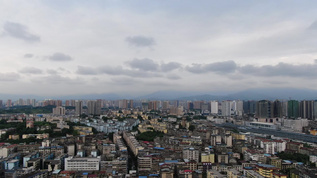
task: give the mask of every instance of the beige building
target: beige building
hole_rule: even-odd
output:
[[[152,167],[152,157],[150,156],[141,156],[143,157],[138,157],[138,170],[141,171],[151,171]]]
[[[78,131],[79,133],[79,135],[93,135],[92,128],[93,127],[81,126],[74,126],[73,129]]]
[[[59,106],[55,107],[57,108],[53,108],[53,115],[65,115],[65,107]]]
[[[207,178],[227,178],[227,176],[225,175],[223,175],[219,172],[215,170],[208,170],[207,173]]]
[[[215,154],[211,153],[202,153],[201,156],[201,162],[206,163],[215,163]]]
[[[144,150],[144,146],[143,148],[140,144],[136,139],[131,133],[123,132],[123,137],[127,144],[134,154],[135,156],[138,155],[138,154],[140,150]]]
[[[45,133],[41,134],[24,134],[22,135],[22,139],[26,139],[31,137],[35,137],[37,139],[44,139],[49,138],[49,134],[48,133]]]

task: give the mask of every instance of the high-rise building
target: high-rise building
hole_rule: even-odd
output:
[[[75,102],[77,101],[73,100],[70,100],[70,106],[75,106]]]
[[[53,114],[56,115],[65,115],[65,108],[61,106],[57,106],[56,108],[53,108]]]
[[[316,120],[317,120],[317,100],[314,100],[313,107],[313,119]]]
[[[55,103],[56,106],[62,106],[62,100],[57,100]]]
[[[31,103],[31,99],[27,99],[26,101],[26,105],[33,105]]]
[[[237,101],[233,101],[234,106],[233,110],[235,115],[240,116],[244,115],[243,114],[243,101],[239,100],[235,100]]]
[[[193,108],[194,110],[193,103],[189,101],[187,104],[187,109],[189,110],[193,110]]]
[[[281,102],[282,108],[282,116],[288,117],[288,101],[283,101]]]
[[[96,115],[100,115],[101,113],[101,100],[93,101],[91,100],[87,102],[88,114]]]
[[[210,104],[210,113],[213,114],[218,114],[218,101],[211,101]]]
[[[65,106],[70,106],[70,101],[68,100],[65,101]]]
[[[288,103],[288,117],[291,118],[298,118],[299,116],[299,102],[295,100],[289,100]]]
[[[37,105],[35,104],[37,104],[35,99],[32,99],[31,103],[33,107]]]
[[[197,110],[201,110],[201,105],[205,102],[201,101],[194,101],[193,105],[193,109]]]
[[[94,114],[95,110],[96,102],[94,101],[88,101],[87,104],[88,114]]]
[[[101,110],[102,100],[98,99],[96,102],[95,111],[95,115],[100,115],[101,114]]]
[[[23,104],[24,106],[24,101],[21,97],[18,101],[18,105],[22,106]]]
[[[10,99],[8,99],[6,103],[6,107],[12,107],[12,100]]]
[[[222,101],[221,104],[221,110],[222,116],[231,116],[232,113],[233,115],[233,107],[232,109],[233,102],[228,100],[224,101]]]
[[[82,111],[83,107],[83,102],[81,101],[76,101],[75,103],[75,107],[76,115],[81,115],[83,110]]]
[[[122,100],[119,100],[119,101],[118,105],[120,109],[127,109],[128,107],[128,100],[124,100],[126,99]]]
[[[267,100],[261,100],[257,102],[256,109],[256,117],[261,118],[272,118],[273,116],[273,106],[271,101]]]
[[[275,100],[273,103],[273,117],[282,117],[283,115],[282,102],[278,100]]]
[[[133,100],[129,100],[129,101],[128,105],[129,104],[128,108],[133,109],[134,107],[134,105]]]
[[[243,110],[245,114],[255,114],[256,110],[256,101],[244,101],[243,104]]]
[[[148,111],[149,107],[149,103],[147,102],[142,102],[142,110],[144,111]]]
[[[148,104],[149,110],[158,110],[159,108],[159,102],[157,101],[150,101]]]
[[[300,102],[299,113],[301,118],[304,118],[312,120],[313,119],[314,109],[314,101],[310,101],[304,100]]]
[[[201,106],[201,111],[202,113],[206,111],[210,111],[209,110],[210,107],[208,103],[202,103]]]
[[[163,110],[167,110],[169,107],[169,101],[163,101],[163,105],[162,108]]]

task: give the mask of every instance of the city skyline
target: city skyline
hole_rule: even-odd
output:
[[[295,88],[316,89],[317,54],[315,38],[317,34],[316,2],[308,1],[303,2],[289,1],[270,2],[264,1],[228,1],[224,2],[212,1],[152,2],[139,0],[134,2],[118,1],[31,1],[2,1],[0,8],[0,45],[1,49],[0,74],[1,93],[48,96],[75,95],[110,93],[137,95],[142,95],[164,90],[206,92],[225,92],[230,93],[256,88]]]

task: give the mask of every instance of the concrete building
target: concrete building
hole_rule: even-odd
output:
[[[299,109],[299,114],[301,118],[303,118],[311,120],[314,118],[314,101],[310,101],[304,100],[300,102]]]
[[[95,115],[100,115],[101,113],[101,100],[96,100],[98,101],[93,100],[89,100],[87,103],[88,114]]]
[[[201,162],[204,163],[215,163],[215,154],[211,153],[202,153],[201,156]]]
[[[272,118],[273,116],[273,105],[271,101],[267,100],[261,100],[256,103],[256,117],[259,118]]]
[[[138,156],[138,171],[151,171],[152,169],[152,157],[150,156]]]
[[[55,107],[57,108],[53,108],[53,114],[56,115],[65,115],[65,107],[59,106]]]
[[[279,169],[275,167],[276,166],[265,164],[257,164],[256,166],[257,170],[256,170],[261,176],[269,178],[273,177],[273,173],[276,169],[277,170]]]
[[[210,113],[213,114],[218,114],[218,101],[211,101],[210,104]]]
[[[199,162],[199,150],[195,150],[194,148],[187,148],[183,150],[183,159],[194,160],[197,162]]]
[[[137,156],[140,150],[144,150],[144,146],[143,148],[133,135],[130,134],[132,133],[123,132],[123,137],[127,144],[134,154],[136,156]]]
[[[299,116],[299,102],[295,100],[289,100],[288,103],[288,118],[298,118]]]
[[[75,103],[75,107],[76,115],[81,115],[83,112],[83,105],[82,101],[76,101]]]
[[[222,101],[221,106],[221,112],[222,114],[220,115],[225,116],[231,116],[232,113],[233,115],[233,111],[232,104],[233,106],[233,101]]]
[[[65,158],[65,170],[68,171],[98,171],[100,168],[100,157],[95,158],[93,157],[67,157],[69,158]]]

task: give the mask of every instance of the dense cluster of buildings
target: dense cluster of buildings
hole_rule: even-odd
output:
[[[245,177],[272,177],[276,178],[297,177],[317,177],[317,152],[315,139],[317,132],[317,125],[315,121],[315,110],[317,106],[314,101],[270,101],[266,100],[254,101],[147,101],[121,100],[114,101],[98,100],[70,100],[63,102],[56,100],[46,100],[46,105],[56,105],[51,114],[1,114],[0,119],[10,123],[25,123],[25,128],[33,128],[42,133],[17,135],[13,134],[8,136],[8,142],[0,142],[0,175],[6,177],[103,177],[124,178],[128,177],[137,178],[209,178],[228,177],[232,178]],[[52,137],[46,130],[51,128],[47,125],[34,125],[35,122],[49,122],[57,125],[53,132],[60,132],[64,129],[72,128],[76,134],[68,133],[61,137]],[[157,137],[152,141],[138,140],[138,135],[150,132],[156,132],[163,133],[163,136]],[[310,133],[311,139],[305,140],[300,137],[293,138],[273,134],[273,130],[282,133],[297,133],[306,136]],[[10,140],[26,139],[31,137],[42,141],[28,144],[9,144]],[[15,128],[0,129],[0,135],[5,135],[12,132]],[[302,159],[295,157],[284,158],[280,153],[291,155],[300,155]],[[259,129],[261,133],[255,132]]]
[[[57,115],[61,115],[65,114],[65,107],[75,107],[75,113],[78,115],[85,113],[86,114],[98,115],[103,114],[102,108],[133,109],[137,108],[143,111],[160,110],[176,115],[182,115],[188,111],[195,111],[207,115],[209,114],[227,117],[234,116],[243,116],[244,114],[255,115],[255,117],[264,118],[274,118],[278,117],[297,118],[305,118],[313,121],[317,116],[317,100],[304,100],[300,101],[294,100],[278,100],[272,101],[268,100],[250,101],[233,100],[215,101],[181,101],[177,100],[173,101],[162,101],[156,100],[152,101],[134,100],[100,100],[102,99],[94,100],[68,100],[64,101],[60,100],[49,100],[37,101],[34,99],[28,99],[26,100],[20,99],[12,103],[12,100],[8,100],[4,102],[0,99],[0,106],[7,107],[28,105],[37,106],[58,106],[54,111]]]

